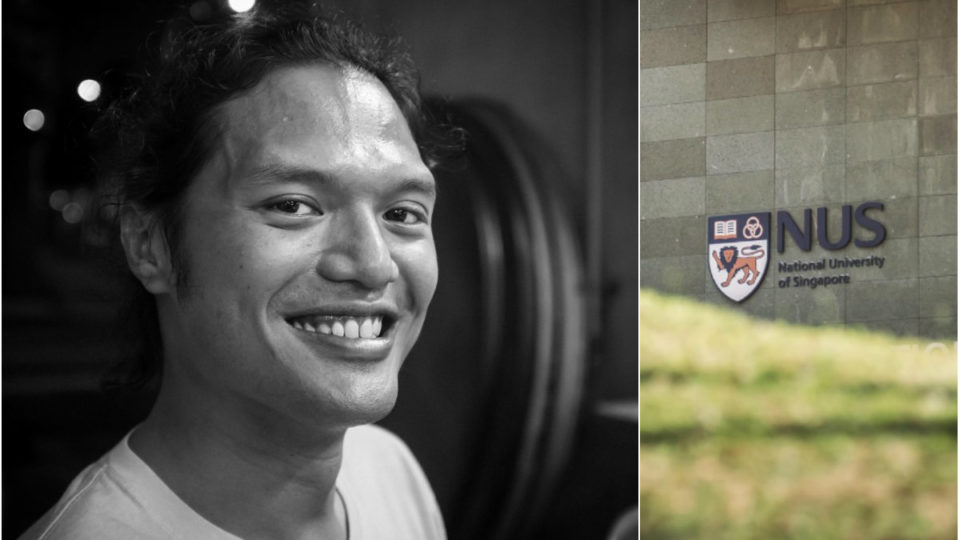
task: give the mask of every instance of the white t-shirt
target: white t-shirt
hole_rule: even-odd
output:
[[[185,504],[128,446],[129,433],[116,447],[77,476],[57,504],[23,535],[22,539],[126,540],[131,539],[238,540],[235,536],[212,524]],[[345,504],[350,540],[446,540],[446,534],[436,500],[427,480],[411,452],[399,438],[384,429],[374,426],[360,426],[348,430],[344,441],[343,458],[336,484]]]

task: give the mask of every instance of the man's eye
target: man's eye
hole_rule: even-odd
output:
[[[386,212],[385,218],[390,221],[396,221],[406,225],[412,225],[422,221],[420,217],[413,212],[403,208],[394,208]]]
[[[319,214],[320,212],[303,202],[292,199],[286,199],[270,204],[267,208],[291,215],[304,216],[314,214]]]

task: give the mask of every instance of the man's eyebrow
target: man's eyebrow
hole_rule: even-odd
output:
[[[418,177],[405,179],[401,181],[395,186],[391,187],[391,191],[402,192],[416,191],[427,197],[435,199],[437,194],[437,189],[435,180],[431,177],[425,178]]]
[[[332,176],[320,170],[311,169],[279,164],[267,164],[255,168],[247,175],[247,179],[259,182],[279,180],[290,181],[301,181],[323,183],[330,183],[334,180]]]
[[[253,182],[286,181],[293,181],[314,182],[322,184],[336,182],[335,177],[325,171],[280,164],[268,164],[254,168],[246,177]],[[389,186],[389,191],[404,192],[415,191],[432,198],[436,198],[437,192],[436,183],[432,176],[404,178]]]

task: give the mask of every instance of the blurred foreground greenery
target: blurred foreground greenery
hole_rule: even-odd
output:
[[[642,539],[933,539],[957,537],[957,368],[955,343],[940,345],[854,330],[802,327],[753,319],[730,310],[641,290],[640,299],[640,529]]]

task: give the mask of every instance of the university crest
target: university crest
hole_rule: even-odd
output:
[[[722,293],[733,301],[740,302],[750,296],[760,285],[765,276],[769,260],[770,212],[755,213],[709,217],[707,234],[708,266],[714,282]]]

